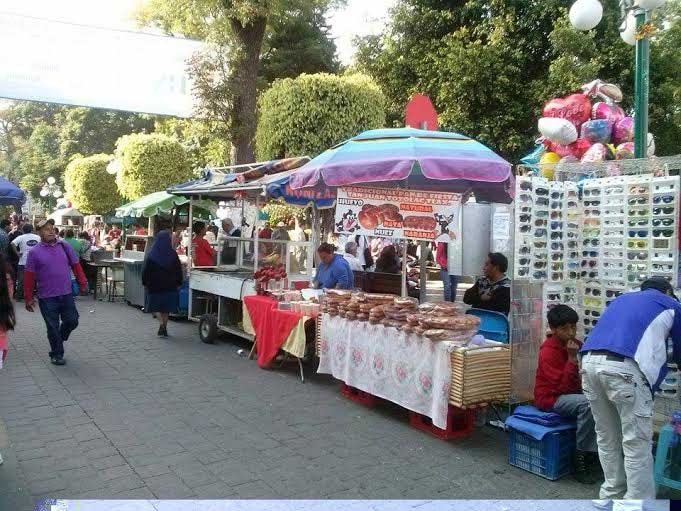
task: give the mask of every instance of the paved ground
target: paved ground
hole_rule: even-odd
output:
[[[317,501],[313,500],[281,502],[273,501],[250,501],[215,502],[209,501],[160,502],[146,501],[117,501],[102,503],[82,501],[76,502],[59,502],[51,511],[204,511],[411,511],[594,511],[591,501],[533,501],[535,502],[502,500],[492,501],[421,501],[416,500],[404,501],[358,501],[354,500],[334,501]],[[668,511],[670,505],[666,502],[650,502],[649,511]]]
[[[229,339],[210,347],[199,342],[194,323],[172,323],[170,340],[157,339],[152,318],[122,304],[98,303],[80,300],[81,326],[67,344],[67,367],[50,366],[41,316],[19,310],[17,332],[12,334],[6,367],[0,371],[0,415],[8,434],[9,446],[2,449],[7,462],[0,469],[0,510],[23,510],[28,496],[93,499],[324,498],[333,499],[464,499],[473,498],[514,499],[595,498],[597,487],[584,487],[567,478],[553,483],[506,465],[506,434],[491,428],[479,428],[470,439],[446,443],[410,428],[403,410],[384,406],[370,411],[339,396],[338,383],[309,369],[308,383],[299,382],[296,366],[268,372],[237,354],[238,342]]]

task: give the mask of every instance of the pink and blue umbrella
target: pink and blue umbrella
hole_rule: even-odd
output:
[[[511,164],[479,142],[456,133],[422,130],[409,128],[370,130],[348,140],[324,152],[290,175],[289,185],[294,190],[321,186],[336,187],[360,184],[377,183],[404,182],[409,188],[430,189],[462,193],[472,191],[479,201],[511,203],[514,191],[514,181]]]

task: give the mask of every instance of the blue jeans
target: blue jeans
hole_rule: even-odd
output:
[[[441,269],[441,277],[443,282],[444,288],[444,301],[456,302],[456,297],[458,285],[458,276],[454,275],[449,275],[448,271],[444,269]]]
[[[70,294],[61,296],[43,299],[39,299],[39,304],[40,310],[47,327],[47,334],[51,350],[49,354],[50,357],[63,358],[64,352],[63,342],[68,340],[70,333],[78,327],[79,314],[76,307],[74,297]]]

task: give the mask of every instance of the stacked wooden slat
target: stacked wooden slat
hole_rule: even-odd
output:
[[[472,346],[455,349],[451,354],[451,372],[450,403],[460,408],[474,407],[484,404],[508,400],[511,388],[511,349],[507,346]]]
[[[319,357],[321,350],[321,341],[322,319],[323,314],[319,314],[315,320],[316,325],[315,332],[315,346],[316,356]]]

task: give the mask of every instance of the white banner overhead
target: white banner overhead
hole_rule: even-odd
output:
[[[199,41],[135,32],[98,28],[16,15],[0,13],[0,97],[11,99],[30,100],[191,118],[193,111],[193,101],[187,69],[187,60],[204,45]]]

